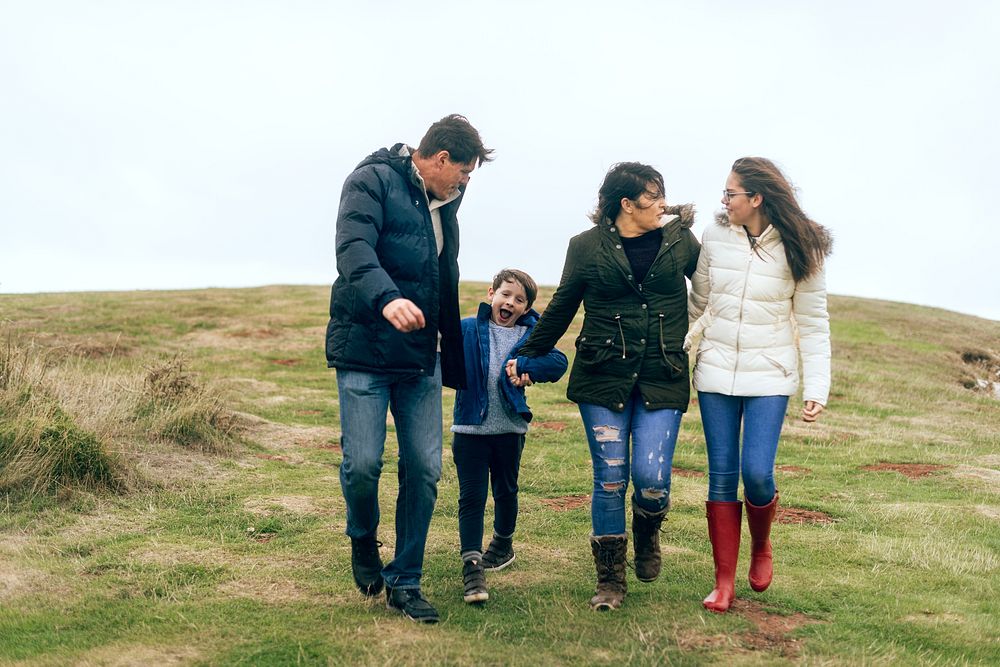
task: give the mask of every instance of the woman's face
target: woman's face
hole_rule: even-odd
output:
[[[758,197],[747,193],[736,173],[731,172],[726,180],[725,189],[726,194],[722,197],[722,202],[726,209],[731,224],[745,226],[755,215],[758,208],[752,204]]]
[[[635,200],[630,200],[630,215],[635,226],[640,231],[651,231],[661,227],[660,219],[666,212],[665,196],[656,183],[648,183],[643,193]]]

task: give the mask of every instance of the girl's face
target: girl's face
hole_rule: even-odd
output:
[[[744,226],[756,216],[760,203],[760,196],[754,193],[748,193],[735,173],[731,172],[726,180],[725,193],[721,201],[725,207],[731,224]]]

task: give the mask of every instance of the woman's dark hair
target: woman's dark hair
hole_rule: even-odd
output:
[[[621,210],[621,201],[624,197],[636,202],[644,191],[657,196],[663,195],[665,191],[663,177],[654,167],[636,162],[621,162],[611,166],[600,188],[597,207],[589,217],[595,225],[607,219],[614,222]],[[656,188],[657,192],[650,192],[650,183]]]
[[[800,207],[791,184],[787,178],[771,160],[760,157],[744,157],[735,161],[731,171],[738,176],[742,189],[763,196],[763,216],[780,234],[789,266],[794,280],[799,282],[814,275],[823,265],[825,258],[832,253],[832,238],[829,230],[809,218]]]
[[[485,148],[479,133],[464,116],[457,114],[451,114],[434,123],[425,134],[416,151],[424,157],[430,157],[442,150],[447,150],[451,161],[464,164],[477,160],[477,167],[492,160],[493,149]]]

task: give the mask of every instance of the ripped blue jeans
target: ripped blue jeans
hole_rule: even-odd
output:
[[[621,413],[598,405],[581,403],[579,407],[589,443],[594,473],[594,483],[591,508],[593,536],[618,535],[625,533],[626,497],[630,478],[633,484],[632,498],[641,509],[651,513],[658,513],[669,508],[670,488],[672,463],[682,412],[674,409],[646,410],[640,393],[635,390]]]

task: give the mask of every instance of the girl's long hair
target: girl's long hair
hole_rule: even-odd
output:
[[[832,253],[832,236],[826,228],[808,217],[800,206],[795,196],[793,187],[787,178],[771,160],[760,157],[744,157],[735,161],[731,169],[739,178],[743,190],[762,195],[764,217],[780,234],[789,266],[794,280],[799,282],[814,275],[822,267],[826,257]]]

